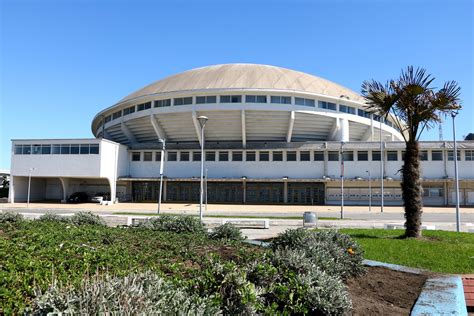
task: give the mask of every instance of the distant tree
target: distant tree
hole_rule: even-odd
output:
[[[364,81],[362,85],[362,93],[368,104],[367,108],[369,112],[386,118],[391,115],[402,134],[406,144],[406,148],[402,170],[402,181],[401,185],[405,214],[405,237],[421,237],[422,193],[419,158],[419,138],[424,130],[433,127],[436,123],[441,122],[442,117],[461,108],[459,104],[460,86],[454,81],[446,82],[441,89],[437,90],[431,85],[434,79],[425,69],[419,68],[415,69],[410,65],[406,70],[402,70],[400,77],[395,80],[390,80],[383,84],[374,80]]]

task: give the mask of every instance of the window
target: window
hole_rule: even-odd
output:
[[[175,106],[186,105],[192,104],[192,97],[184,97],[182,98],[174,98],[174,104]]]
[[[454,152],[453,150],[449,150],[448,153],[448,161],[453,161],[454,156]],[[457,160],[460,161],[461,159],[461,153],[459,149],[457,152]]]
[[[431,153],[431,160],[434,161],[442,161],[443,159],[442,151],[434,150]]]
[[[52,154],[60,154],[60,150],[61,146],[62,145],[54,144],[52,146]],[[89,145],[87,145],[88,147],[89,149]]]
[[[135,112],[135,106],[131,106],[133,107],[125,108],[123,111],[123,115],[125,115],[123,116],[128,115]]]
[[[229,161],[229,156],[228,152],[224,151],[220,151],[219,154],[219,161]]]
[[[144,159],[142,160],[147,161],[152,161],[152,152],[144,152]]]
[[[161,163],[161,151],[157,151],[159,152],[155,152],[155,161],[160,161]]]
[[[387,161],[397,161],[398,159],[398,152],[396,151],[387,151]]]
[[[14,154],[21,155],[22,153],[22,145],[15,145],[14,148]]]
[[[442,188],[430,187],[424,187],[423,190],[423,196],[428,197],[442,197],[443,195],[443,190]]]
[[[300,161],[310,161],[310,152],[308,151],[301,151],[300,154]]]
[[[177,152],[171,151],[167,153],[167,161],[177,161]]]
[[[242,96],[238,95],[226,95],[224,96],[220,96],[220,102],[223,103],[241,103],[242,101]]]
[[[111,121],[111,115],[109,115],[105,117],[104,122],[107,123]]]
[[[246,161],[256,161],[256,153],[253,151],[248,152],[250,151],[246,152]]]
[[[70,154],[79,154],[80,150],[79,144],[71,144]]]
[[[372,151],[372,161],[381,161],[381,152],[379,151]]]
[[[307,106],[314,107],[315,105],[315,100],[311,99],[301,98],[296,97],[295,99],[295,103],[296,105]]]
[[[422,161],[427,161],[428,159],[428,151],[424,150],[425,151],[420,151],[419,154],[419,159]]]
[[[205,160],[208,161],[215,161],[216,159],[216,153],[213,151],[206,151],[205,154]]]
[[[324,152],[322,151],[316,151],[312,154],[314,154],[314,161],[324,161]]]
[[[132,161],[139,161],[141,160],[141,156],[140,152],[132,152]]]
[[[323,109],[327,109],[331,110],[336,111],[337,107],[335,103],[328,102],[324,101],[318,101],[318,107]]]
[[[366,151],[358,151],[357,153],[357,157],[358,161],[368,161],[368,152]]]
[[[68,144],[61,144],[61,152],[59,153],[64,154],[70,154],[70,145]]]
[[[90,154],[99,154],[99,145],[97,144],[90,144]]]
[[[145,103],[139,104],[137,107],[137,111],[142,111],[148,109],[152,108],[151,107],[151,102],[147,102]]]
[[[329,151],[328,154],[328,161],[339,161],[339,152],[337,151]]]
[[[351,114],[355,114],[355,108],[348,106],[340,104],[339,107],[339,111],[342,112],[348,113]]]
[[[22,153],[23,155],[30,154],[31,154],[31,145],[23,145],[22,148]]]
[[[190,159],[190,153],[188,152],[181,152],[180,155],[180,161],[189,161]]]
[[[342,152],[343,160],[346,161],[353,161],[354,159],[353,151],[344,151]]]
[[[193,161],[201,161],[201,152],[194,152],[192,153],[193,157]]]
[[[154,106],[155,107],[164,107],[171,106],[171,99],[165,99],[163,100],[156,100]]]
[[[89,154],[90,152],[89,144],[80,144],[80,154]]]
[[[256,95],[246,95],[245,98],[245,102],[248,103],[267,103],[267,98],[266,96]]]
[[[41,153],[44,154],[51,154],[51,145],[42,145],[41,149]]]
[[[216,103],[217,99],[217,97],[215,96],[200,96],[196,97],[196,104],[207,104]]]
[[[367,118],[370,118],[370,113],[362,109],[358,109],[357,111],[358,115],[359,116]]]
[[[259,152],[259,161],[269,161],[269,152],[267,151],[263,151],[265,152]]]
[[[113,119],[116,119],[121,117],[122,116],[122,112],[120,111],[118,111],[112,114]]]
[[[291,97],[287,96],[271,96],[271,103],[282,104],[291,104]]]
[[[273,161],[283,161],[283,152],[279,151],[275,151],[274,153],[273,151]]]
[[[233,152],[232,155],[232,161],[242,161],[243,157],[243,156],[242,152],[238,151],[239,152]]]
[[[296,151],[289,151],[285,154],[287,154],[287,159],[285,160],[290,161],[297,161],[297,155]]]
[[[468,161],[474,161],[474,150],[465,150],[465,160]]]
[[[32,154],[41,154],[41,145],[32,145]]]

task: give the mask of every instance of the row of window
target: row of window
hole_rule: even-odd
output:
[[[231,151],[205,151],[205,161],[226,161],[243,161],[245,155],[245,161],[262,161],[325,161],[325,151],[267,151]],[[327,161],[338,161],[342,158],[345,161],[354,161],[355,157],[360,161],[377,161],[381,160],[381,151],[342,151],[327,151]],[[192,152],[184,151],[179,152],[175,151],[167,151],[167,161],[178,161],[178,156],[180,161],[201,161],[201,151],[196,151]],[[131,152],[131,161],[161,161],[161,152],[153,152]],[[399,161],[399,152],[389,150],[385,152],[387,161]],[[431,161],[443,161],[443,152],[439,150],[432,150],[431,155]],[[474,150],[465,150],[465,161],[474,161]],[[421,151],[419,160],[428,161],[428,151]],[[448,160],[453,161],[453,151],[448,151]],[[461,161],[461,153],[458,149],[457,159]],[[404,153],[402,150],[401,154],[403,159]]]
[[[19,155],[28,155],[32,154],[35,155],[42,154],[40,155],[61,154],[79,154],[83,155],[94,154],[99,154],[99,144],[34,144],[32,145],[14,145],[14,154]]]

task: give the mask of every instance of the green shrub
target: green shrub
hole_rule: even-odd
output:
[[[23,221],[24,219],[23,215],[19,213],[12,212],[6,211],[7,212],[4,211],[0,213],[0,224],[9,223],[15,223]]]
[[[38,221],[47,222],[57,222],[70,223],[72,219],[66,216],[63,216],[49,212],[47,212],[39,217],[38,220]]]
[[[270,246],[271,250],[275,250],[283,248],[296,249],[304,248],[307,246],[307,242],[312,232],[303,228],[299,228],[297,229],[288,229],[281,233],[275,238],[271,241]]]
[[[242,234],[239,228],[238,228],[234,225],[230,223],[226,223],[224,224],[219,226],[214,229],[209,235],[211,239],[220,240],[225,240],[242,241],[246,239],[247,237],[242,235]]]
[[[101,217],[90,212],[79,211],[72,216],[71,215],[70,221],[75,225],[79,225],[77,226],[84,225],[107,226],[105,220]]]
[[[216,315],[221,313],[212,298],[202,298],[196,295],[190,294],[186,291],[165,280],[156,273],[148,271],[148,272],[131,274],[124,277],[96,276],[91,279],[86,277],[79,288],[59,286],[55,281],[44,294],[38,293],[33,305],[33,312],[37,314],[58,313],[88,315],[103,315],[107,314],[126,315],[147,315],[156,314],[179,315]]]
[[[179,233],[205,233],[206,231],[204,226],[197,217],[189,216],[162,215],[150,219],[141,224],[140,223],[140,227],[154,230],[159,231],[165,231]]]

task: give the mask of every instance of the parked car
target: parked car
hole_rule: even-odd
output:
[[[92,203],[93,202],[95,202],[100,203],[104,201],[109,201],[110,199],[110,194],[105,192],[101,192],[96,194],[91,198]]]
[[[69,198],[67,200],[68,203],[83,203],[88,202],[89,198],[86,192],[75,192],[75,193],[71,194]]]

